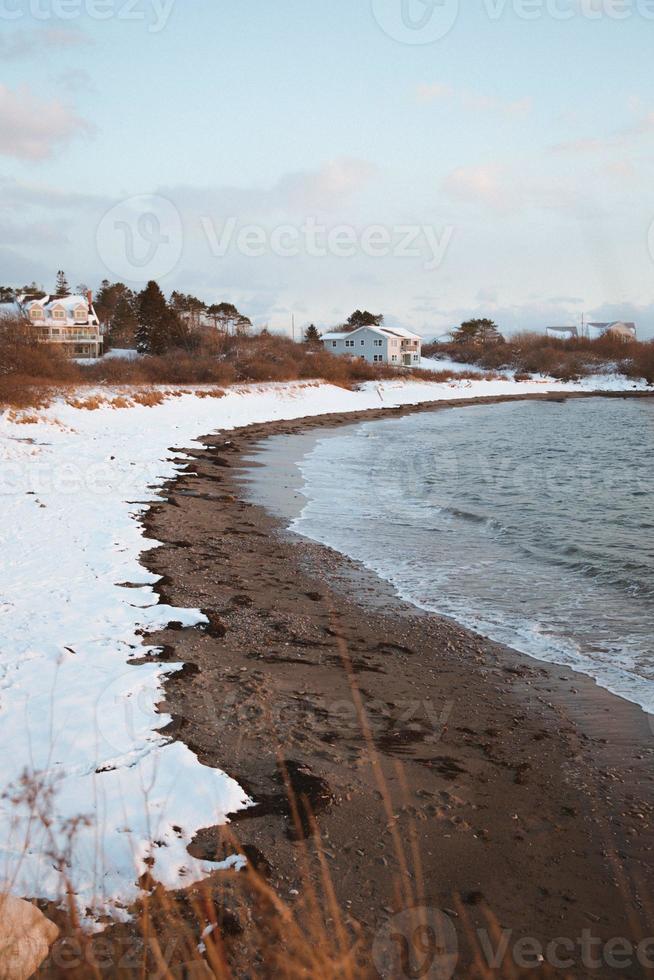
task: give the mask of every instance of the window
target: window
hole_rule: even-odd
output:
[[[361,346],[364,346],[365,344],[365,339],[362,339],[360,342]]]
[[[52,311],[53,319],[61,320],[65,319],[65,311],[61,309],[56,309]]]
[[[30,311],[30,315],[31,319],[36,320],[43,320],[43,310],[38,307],[33,307]]]
[[[345,347],[348,348],[352,348],[356,345],[355,344],[354,340],[346,340],[345,343]]]
[[[375,339],[374,342],[374,346],[381,347],[383,346],[383,340],[379,339]]]
[[[337,347],[337,341],[332,341],[332,347],[335,348]]]
[[[419,362],[420,358],[421,357],[417,354],[414,354],[413,357],[413,361],[415,362]]]
[[[376,353],[373,357],[374,362],[383,362],[383,355],[377,355]]]
[[[88,318],[88,314],[87,310],[83,307],[77,307],[74,312],[74,318],[76,323],[86,323]]]
[[[393,362],[397,362],[398,358],[397,354],[392,354],[392,360]]]

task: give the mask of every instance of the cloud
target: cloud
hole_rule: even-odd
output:
[[[511,101],[503,100],[493,96],[468,90],[458,90],[447,84],[440,83],[426,84],[417,85],[416,93],[418,100],[422,103],[427,104],[437,101],[444,101],[451,102],[468,111],[492,114],[498,114],[510,117],[517,117],[529,114],[532,108],[532,101],[530,97],[526,97]]]
[[[522,171],[515,171],[494,164],[455,168],[441,183],[441,189],[451,200],[470,205],[477,205],[508,214],[531,209],[554,212],[579,220],[591,218],[597,214],[596,203],[592,196],[584,193],[571,182],[563,183],[552,178],[545,180],[534,179]]]
[[[92,127],[59,100],[40,101],[27,86],[12,90],[0,83],[0,155],[35,161],[49,158],[58,149],[79,134],[92,132]]]
[[[4,284],[22,285],[34,281],[43,282],[49,274],[49,269],[41,262],[35,261],[33,257],[28,258],[10,248],[0,247],[0,266],[2,270]]]
[[[38,208],[53,211],[91,211],[106,210],[116,201],[107,196],[84,194],[73,191],[64,191],[44,185],[28,183],[0,175],[0,209],[22,211],[27,208]]]
[[[551,147],[551,152],[571,154],[599,153],[618,148],[622,148],[637,138],[654,133],[654,111],[649,111],[643,115],[632,124],[603,137],[584,137],[574,140],[557,144]]]
[[[339,158],[328,162],[318,170],[297,172],[284,175],[269,188],[224,186],[220,187],[194,187],[183,185],[161,188],[156,191],[173,202],[182,212],[214,218],[236,217],[261,221],[271,217],[299,215],[304,217],[320,212],[330,212],[349,205],[354,197],[366,188],[377,173],[377,168],[367,161],[351,158]]]
[[[377,172],[377,168],[369,162],[353,158],[341,158],[328,162],[320,171],[291,174],[279,181],[279,190],[292,208],[326,210],[330,210],[344,203],[353,195],[364,189]]]
[[[58,85],[67,90],[73,93],[95,91],[95,87],[89,73],[84,69],[79,68],[77,69],[69,69],[59,74],[56,79]]]
[[[42,221],[33,223],[21,222],[13,222],[0,219],[0,238],[5,245],[23,245],[32,246],[69,244],[69,240],[60,221],[55,223]]]
[[[5,63],[11,61],[18,61],[37,56],[41,58],[48,54],[54,53],[84,44],[89,44],[90,40],[82,31],[58,27],[49,27],[44,29],[32,30],[18,30],[0,37],[0,60]]]
[[[427,103],[441,99],[447,99],[451,98],[456,94],[454,88],[449,85],[442,83],[436,83],[428,84],[422,83],[417,86],[416,93],[417,97],[420,102]]]
[[[468,203],[479,203],[496,208],[506,208],[511,202],[512,198],[507,193],[506,178],[501,168],[495,165],[487,166],[461,167],[454,170],[445,178],[442,184],[442,190],[451,198]]]

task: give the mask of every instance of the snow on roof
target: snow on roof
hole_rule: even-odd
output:
[[[322,335],[322,340],[333,340],[346,339],[363,330],[369,330],[381,336],[395,336],[403,339],[418,340],[422,339],[420,336],[405,329],[400,327],[391,327],[371,325],[364,325],[352,331],[338,331],[327,333]]]
[[[379,328],[382,332],[401,337],[405,339],[418,340],[422,339],[419,335],[407,330],[407,329],[400,327],[389,327],[383,326]]]
[[[51,309],[59,305],[68,311],[72,311],[82,305],[86,310],[88,307],[88,302],[86,298],[80,295],[73,294],[62,297],[56,297],[46,304]]]
[[[610,322],[588,322],[588,328],[600,335],[623,328],[629,331],[635,337],[637,332],[636,323],[629,321],[614,321]]]
[[[0,303],[0,316],[13,316],[20,315],[22,311],[19,303],[15,301],[11,302]]]

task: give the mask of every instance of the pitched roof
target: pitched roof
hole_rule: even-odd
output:
[[[22,312],[21,305],[16,301],[11,302],[0,303],[0,316],[19,316]]]
[[[418,335],[400,327],[391,327],[371,325],[364,325],[354,330],[346,332],[338,331],[327,333],[322,335],[322,340],[333,340],[346,339],[358,333],[362,330],[368,330],[385,337],[390,336],[413,340],[421,340],[422,338]]]
[[[49,309],[52,309],[56,306],[62,306],[67,312],[71,312],[81,306],[88,310],[88,302],[85,296],[72,294],[62,297],[56,297],[52,299],[46,304]]]

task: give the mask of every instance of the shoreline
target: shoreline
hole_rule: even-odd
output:
[[[626,690],[628,683],[609,679],[587,662],[575,663],[563,650],[557,654],[540,652],[521,642],[519,636],[513,640],[492,635],[492,626],[487,633],[482,625],[476,626],[429,605],[421,605],[372,565],[357,559],[348,550],[341,551],[322,536],[314,538],[304,534],[301,527],[295,526],[308,499],[303,492],[304,480],[301,463],[305,456],[310,454],[317,442],[344,434],[348,429],[355,430],[366,421],[345,421],[337,426],[325,428],[309,428],[294,435],[272,435],[253,447],[252,452],[244,457],[245,465],[241,485],[247,500],[262,507],[285,524],[287,532],[334,550],[345,557],[352,559],[382,584],[390,587],[393,598],[409,604],[418,612],[436,616],[459,625],[474,634],[512,649],[536,663],[570,669],[572,673],[591,680],[608,693],[641,708],[651,720],[652,730],[654,736],[654,707],[643,691]]]
[[[459,894],[471,919],[479,928],[489,913],[522,936],[574,936],[590,926],[601,936],[634,936],[633,916],[640,918],[653,893],[649,859],[653,803],[651,729],[642,709],[598,687],[591,678],[508,649],[398,599],[389,585],[350,560],[287,531],[281,520],[243,498],[244,474],[257,468],[251,457],[269,436],[310,433],[373,418],[508,399],[492,397],[253,425],[202,440],[205,450],[188,452],[194,462],[166,490],[167,501],[153,506],[145,521],[147,534],[163,544],[143,556],[147,569],[164,576],[159,595],[172,605],[197,606],[210,614],[211,632],[167,630],[148,639],[163,645],[167,658],[190,666],[167,681],[165,711],[174,717],[169,733],[187,743],[205,765],[226,769],[260,805],[239,815],[235,827],[240,840],[269,867],[271,880],[285,900],[302,887],[297,875],[297,843],[289,839],[289,815],[279,798],[278,748],[302,785],[316,791],[319,826],[331,849],[330,867],[337,896],[370,939],[393,908],[398,868],[368,754],[353,707],[357,697],[363,699],[380,768],[400,812],[392,815],[405,841],[413,834],[425,863],[426,903],[453,912]],[[217,828],[199,834],[190,852],[207,858],[223,835]],[[338,644],[344,644],[351,667],[346,666]],[[400,781],[395,766],[399,759],[405,771]],[[526,396],[561,401],[561,395]]]

